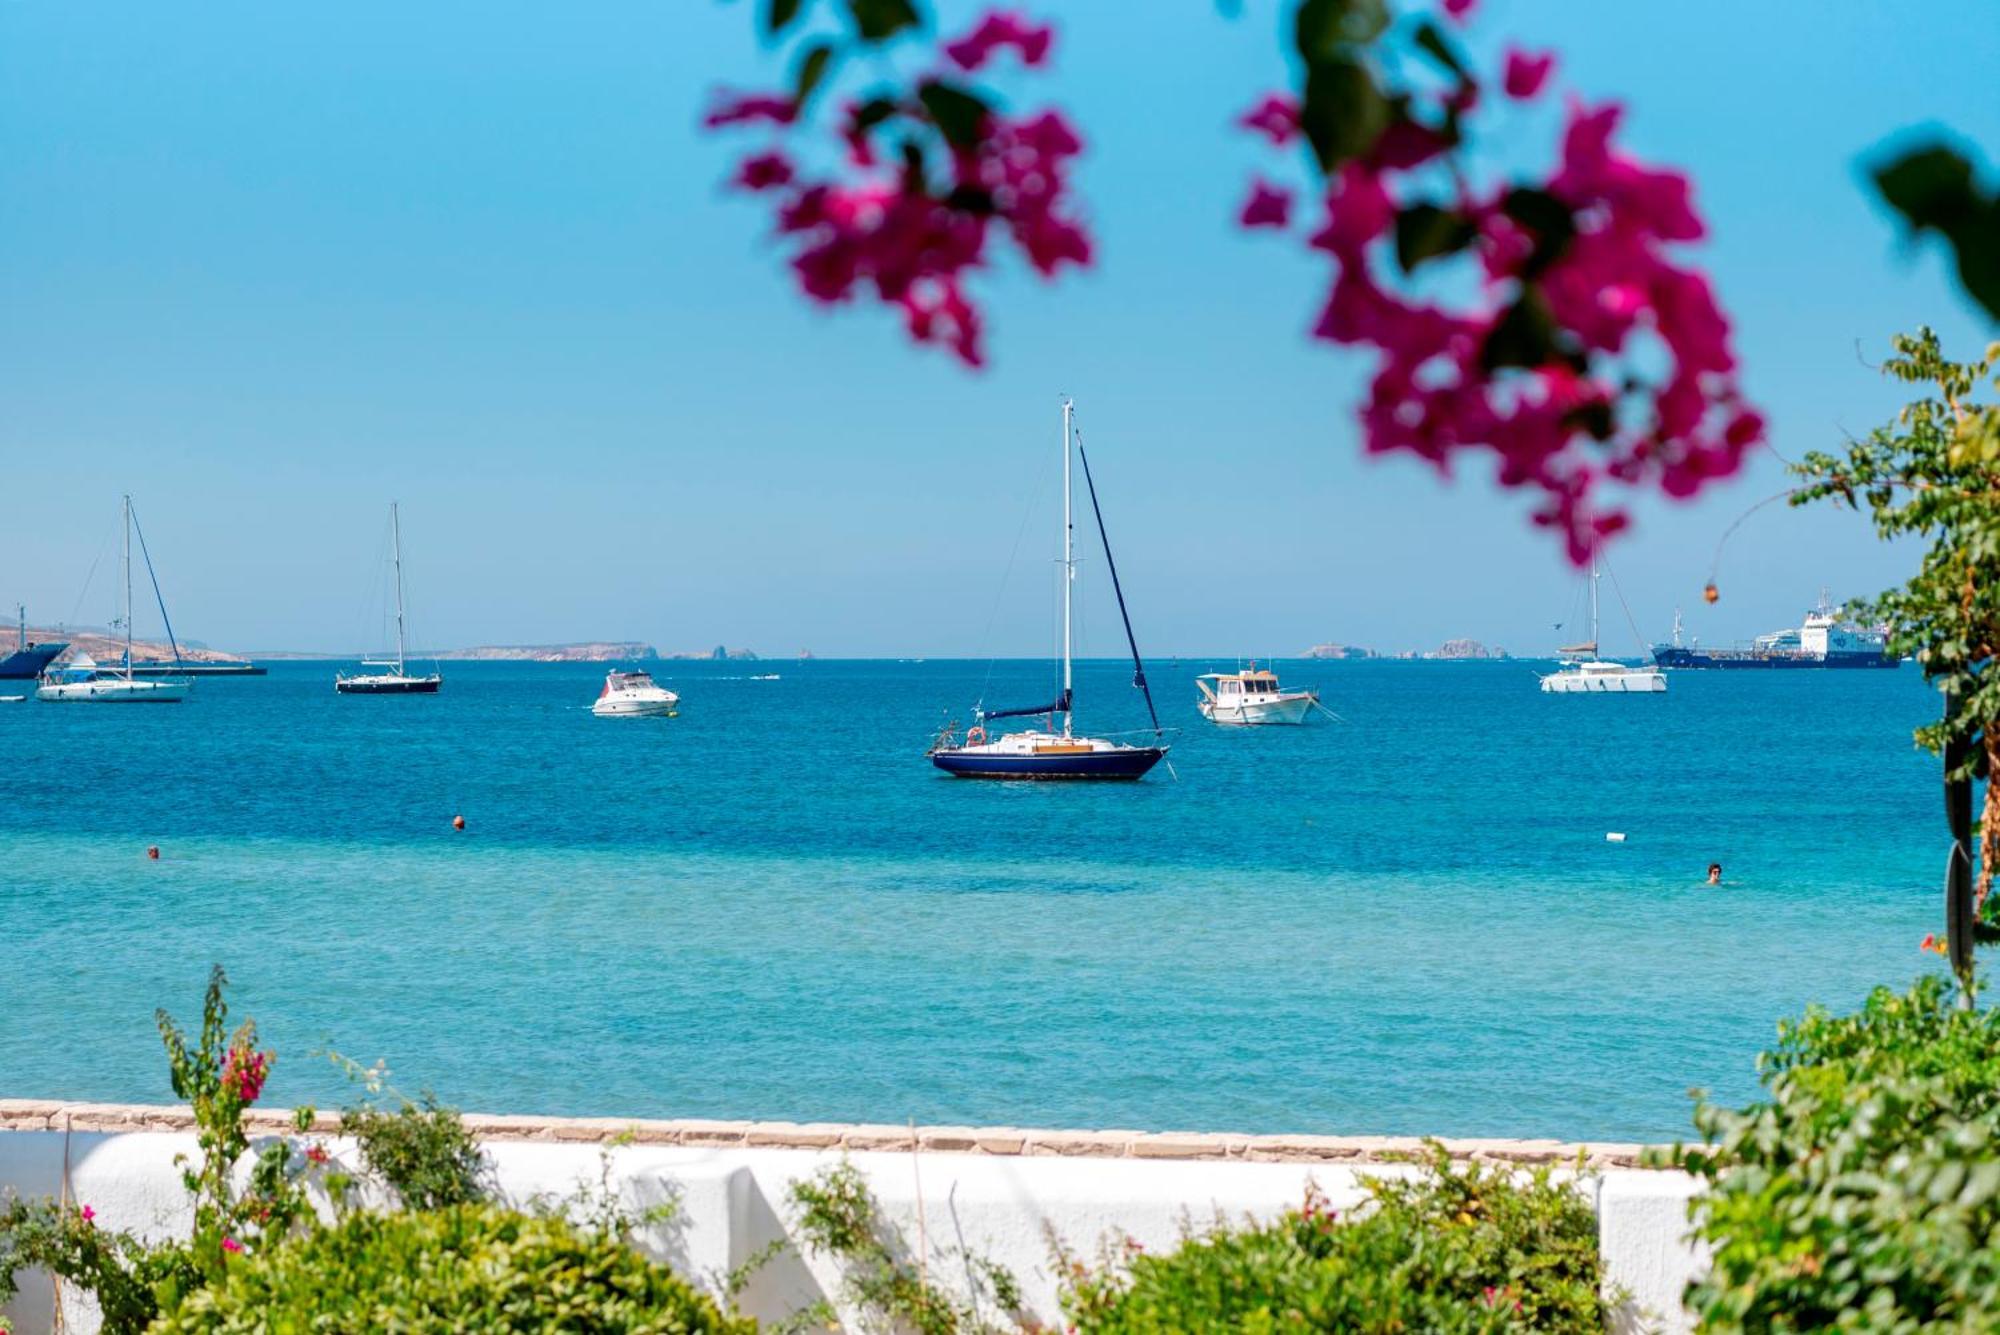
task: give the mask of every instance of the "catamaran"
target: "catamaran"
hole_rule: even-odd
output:
[[[1540,677],[1540,689],[1546,693],[1662,693],[1668,688],[1665,673],[1657,669],[1633,667],[1599,658],[1599,617],[1598,584],[1602,569],[1594,557],[1588,578],[1590,637],[1587,642],[1563,647],[1558,651],[1563,660],[1561,671]]]
[[[992,710],[976,707],[974,724],[961,739],[952,726],[939,735],[928,754],[935,766],[956,777],[1000,779],[1072,779],[1137,780],[1166,755],[1165,732],[1160,727],[1122,593],[1080,435],[1073,435],[1073,401],[1062,399],[1063,520],[1060,552],[1063,620],[1060,692],[1057,700],[1043,705]],[[1076,561],[1073,552],[1072,458],[1080,461],[1134,664],[1133,684],[1143,693],[1152,722],[1153,745],[1136,745],[1104,737],[1079,736],[1074,730],[1073,599]],[[986,725],[999,719],[1046,716],[1044,727],[989,737]]]
[[[129,494],[124,496],[122,510],[122,546],[123,598],[120,620],[126,636],[121,666],[107,670],[85,655],[67,664],[58,663],[44,673],[35,693],[38,700],[57,703],[176,703],[185,699],[193,683],[186,676],[139,680],[133,675],[133,626],[131,556],[132,538],[137,526]],[[177,666],[181,659],[143,536],[139,532],[140,548]]]
[[[396,596],[396,646],[394,658],[363,659],[360,666],[394,668],[391,673],[336,674],[335,692],[351,694],[435,694],[441,685],[441,675],[435,671],[425,676],[411,676],[406,669],[404,584],[400,551],[399,506],[391,502],[392,558]]]

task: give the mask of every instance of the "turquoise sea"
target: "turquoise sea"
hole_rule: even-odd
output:
[[[677,720],[598,720],[587,711],[603,672],[589,665],[449,664],[437,698],[336,698],[331,664],[281,664],[265,679],[202,682],[186,706],[129,709],[0,704],[0,1095],[168,1102],[153,1008],[193,1019],[209,962],[229,968],[235,1005],[279,1052],[272,1100],[339,1102],[344,1082],[316,1052],[333,1048],[468,1109],[585,1114],[1626,1139],[1684,1134],[1691,1086],[1745,1098],[1776,1020],[1815,1001],[1842,1007],[1937,963],[1916,945],[1936,924],[1945,847],[1936,766],[1909,738],[1936,705],[1917,672],[1677,674],[1664,698],[1549,697],[1525,663],[1287,663],[1287,681],[1318,682],[1343,724],[1221,731],[1193,712],[1195,661],[1153,665],[1164,715],[1184,729],[1165,768],[1131,786],[990,785],[944,778],[922,756],[937,723],[974,701],[1047,699],[1047,666],[948,662],[660,663],[685,703]],[[1079,725],[1102,731],[1143,721],[1126,666],[1082,666]],[[1723,888],[1701,884],[1709,860],[1726,865]]]

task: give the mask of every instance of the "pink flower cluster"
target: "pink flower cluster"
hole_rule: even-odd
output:
[[[234,1093],[243,1105],[253,1104],[260,1095],[269,1069],[271,1055],[267,1052],[232,1048],[225,1057],[221,1077],[224,1088]]]
[[[1070,169],[1083,144],[1068,122],[1053,110],[1017,119],[991,111],[978,116],[970,140],[952,144],[920,95],[849,107],[840,127],[847,175],[808,177],[787,153],[772,147],[741,158],[731,182],[736,188],[773,197],[777,232],[796,247],[790,261],[802,292],[823,305],[841,304],[870,289],[880,301],[900,311],[912,339],[946,347],[970,367],[983,364],[982,317],[966,288],[967,275],[985,265],[992,228],[1000,227],[1038,273],[1051,278],[1066,264],[1087,265],[1093,252],[1069,191]],[[1001,49],[1013,47],[1030,66],[1048,55],[1053,33],[1012,13],[992,12],[944,51],[962,69],[979,70]],[[781,128],[794,124],[798,108],[787,99],[756,95],[722,101],[706,118],[711,128],[762,121]],[[876,141],[891,129],[917,132],[945,153],[944,179],[933,182],[924,166],[903,161],[885,169],[876,153]]]
[[[1600,500],[1601,487],[1654,487],[1679,498],[1739,469],[1746,451],[1764,436],[1763,419],[1741,399],[1726,320],[1704,275],[1673,261],[1668,248],[1705,234],[1683,174],[1641,165],[1612,145],[1622,110],[1574,103],[1569,109],[1560,162],[1545,181],[1476,190],[1455,171],[1457,198],[1435,200],[1445,137],[1415,119],[1393,123],[1368,153],[1343,164],[1327,181],[1323,220],[1307,241],[1332,258],[1336,272],[1314,334],[1337,344],[1374,347],[1380,356],[1361,417],[1369,452],[1411,451],[1444,469],[1468,448],[1493,452],[1503,485],[1541,490],[1535,523],[1558,530],[1577,565],[1629,522],[1624,508]],[[1446,210],[1467,230],[1466,250],[1480,265],[1476,295],[1458,306],[1414,296],[1413,284],[1384,282],[1401,211],[1425,201]],[[1299,133],[1295,104],[1272,95],[1241,118],[1240,125],[1282,145]],[[1283,228],[1289,223],[1290,195],[1258,179],[1238,219],[1244,227]],[[1504,85],[1516,99],[1539,95],[1554,61],[1516,51],[1509,54]],[[1548,347],[1527,366],[1493,351],[1525,322],[1544,326]],[[1553,212],[1569,216],[1560,229],[1519,203],[1524,196]],[[1477,103],[1468,89],[1448,95],[1461,114]]]

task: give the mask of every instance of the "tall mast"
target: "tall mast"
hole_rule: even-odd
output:
[[[18,624],[18,648],[24,652],[27,648],[27,643],[25,635],[25,604],[17,604]]]
[[[395,573],[397,600],[397,653],[396,668],[398,677],[406,675],[405,658],[404,597],[402,570],[400,559],[400,533],[398,504],[392,500],[391,510],[392,520],[392,559]]]
[[[1590,635],[1591,651],[1594,657],[1602,657],[1599,641],[1599,613],[1598,590],[1600,571],[1597,559],[1593,552],[1590,580],[1590,619],[1591,631]]]
[[[1072,599],[1074,575],[1072,504],[1071,430],[1073,402],[1067,396],[1063,400],[1063,520],[1062,543],[1063,619],[1063,659],[1062,698],[1064,705],[1063,734],[1068,737],[1072,733],[1073,636]]]
[[[122,514],[123,518],[122,560],[124,591],[123,615],[125,634],[125,653],[124,657],[125,675],[129,682],[132,678],[132,661],[133,639],[130,553],[131,543],[131,506],[129,493],[123,497]]]

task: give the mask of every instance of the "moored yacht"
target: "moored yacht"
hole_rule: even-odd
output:
[[[390,668],[394,671],[376,673],[336,674],[335,692],[346,694],[436,694],[441,686],[441,675],[436,671],[424,676],[411,675],[407,669],[405,642],[405,625],[404,586],[400,548],[399,506],[392,501],[391,513],[392,558],[396,598],[396,645],[394,658],[362,659],[360,666]]]
[[[185,699],[193,684],[185,677],[136,680],[132,668],[133,623],[131,568],[131,540],[137,526],[129,494],[123,498],[122,519],[123,603],[120,620],[126,636],[122,666],[105,670],[86,654],[57,664],[43,673],[35,693],[37,700],[54,703],[178,703]],[[177,664],[179,653],[141,531],[140,548]]]
[[[1563,664],[1559,671],[1540,677],[1540,689],[1545,693],[1663,693],[1668,688],[1665,673],[1655,668],[1640,668],[1601,658],[1599,654],[1599,624],[1598,583],[1602,572],[1594,559],[1588,578],[1590,633],[1589,641],[1559,649]]]
[[[1200,697],[1196,707],[1212,722],[1225,725],[1294,725],[1303,723],[1313,707],[1318,704],[1317,691],[1310,689],[1285,690],[1273,671],[1256,669],[1254,661],[1249,669],[1233,673],[1206,673],[1195,678]]]
[[[648,673],[642,670],[621,671],[614,669],[609,671],[599,696],[592,705],[592,713],[605,717],[675,716],[680,698],[676,693],[658,685]]]
[[[1060,564],[1062,588],[1062,652],[1059,694],[1054,701],[1043,705],[996,710],[976,709],[974,725],[961,738],[949,727],[936,739],[929,754],[934,766],[956,777],[996,779],[1137,780],[1166,756],[1165,731],[1160,727],[1122,594],[1080,435],[1073,441],[1073,402],[1063,399],[1063,521]],[[1073,593],[1076,562],[1073,549],[1071,457],[1081,461],[1106,560],[1134,664],[1133,684],[1142,691],[1153,723],[1151,745],[1136,745],[1106,737],[1079,736],[1074,732]],[[1044,727],[990,737],[985,724],[997,719],[1046,716]]]

